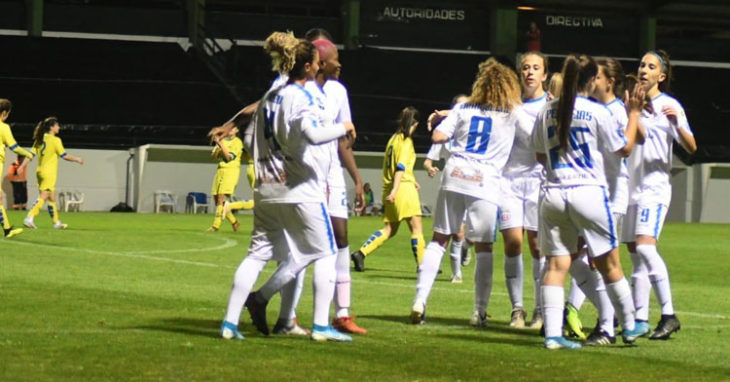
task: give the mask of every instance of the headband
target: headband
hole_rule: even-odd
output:
[[[662,70],[663,73],[667,73],[667,64],[666,62],[661,55],[657,52],[652,50],[653,51],[648,51],[647,54],[650,54],[654,56],[659,60]]]

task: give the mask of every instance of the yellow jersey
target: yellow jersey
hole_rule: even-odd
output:
[[[233,157],[231,160],[227,161],[223,156],[222,150],[216,145],[213,151],[213,156],[221,159],[218,163],[218,168],[232,168],[241,166],[241,161],[243,149],[243,142],[237,136],[232,138],[226,138],[221,141],[221,144],[225,146],[228,151]]]
[[[411,137],[406,138],[403,134],[397,133],[392,136],[387,144],[385,154],[383,166],[383,186],[384,190],[392,190],[393,185],[393,181],[396,171],[403,171],[404,173],[401,179],[401,183],[415,183],[415,178],[413,170],[416,160],[416,155]],[[384,192],[384,195],[388,193]]]
[[[19,146],[13,136],[9,125],[3,122],[0,122],[0,165],[4,164],[5,156],[5,149],[6,147],[18,154],[32,159],[33,154]]]
[[[46,133],[44,135],[42,144],[33,146],[31,152],[39,157],[38,162],[37,173],[45,174],[45,176],[53,175],[57,174],[58,166],[58,158],[62,158],[67,155],[60,138],[54,135]]]

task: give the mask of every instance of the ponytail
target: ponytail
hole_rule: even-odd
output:
[[[567,57],[564,62],[562,72],[563,82],[560,97],[558,101],[557,120],[557,133],[561,148],[567,150],[571,124],[572,124],[574,104],[576,96],[579,91],[585,91],[589,81],[597,75],[597,65],[591,56],[583,55],[578,56],[573,54]]]
[[[400,133],[404,135],[405,139],[411,136],[411,126],[419,121],[420,115],[419,111],[413,106],[406,106],[400,113],[398,119],[398,128],[396,134]]]
[[[42,146],[43,142],[44,135],[50,131],[50,128],[58,123],[58,119],[55,117],[49,117],[41,121],[37,124],[34,131],[33,136],[34,143],[33,144],[34,147],[38,147]]]

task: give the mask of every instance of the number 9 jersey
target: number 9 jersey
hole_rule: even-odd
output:
[[[567,148],[561,149],[557,132],[558,99],[548,102],[538,115],[532,137],[533,146],[536,152],[547,155],[546,170],[546,187],[553,187],[587,185],[607,186],[603,163],[603,158],[598,148],[602,147],[611,155],[626,145],[626,138],[619,132],[616,119],[611,116],[610,110],[603,105],[582,96],[577,96],[574,103],[573,114]]]
[[[438,126],[437,131],[451,138],[451,155],[447,161],[442,176],[442,189],[463,194],[470,195],[498,204],[500,200],[500,184],[501,174],[511,151],[517,126],[531,124],[529,116],[518,106],[512,112],[473,104],[462,103],[454,106],[445,120]]]

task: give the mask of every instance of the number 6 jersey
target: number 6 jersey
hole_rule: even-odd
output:
[[[447,161],[442,176],[442,189],[472,196],[498,204],[500,200],[499,181],[513,145],[516,127],[522,124],[530,124],[530,119],[519,106],[511,112],[473,104],[462,103],[454,106],[445,120],[438,126],[437,131],[451,138],[451,155]]]

